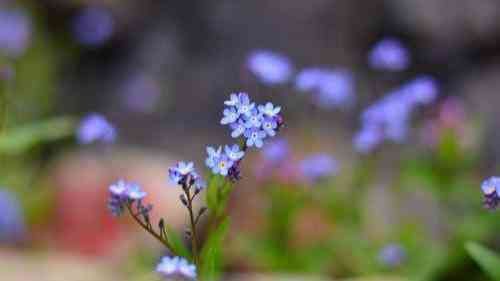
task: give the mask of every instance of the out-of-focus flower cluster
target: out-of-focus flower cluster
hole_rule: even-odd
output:
[[[406,253],[403,247],[397,244],[388,244],[380,250],[379,255],[379,260],[382,265],[389,267],[396,267],[402,264],[406,259]]]
[[[437,83],[432,77],[426,76],[420,76],[411,81],[394,90],[380,100],[370,106],[363,112],[361,117],[362,125],[361,129],[354,138],[354,145],[357,151],[361,153],[367,153],[372,151],[385,140],[393,141],[399,143],[404,141],[407,137],[411,119],[411,114],[419,105],[427,105],[435,101],[438,95],[438,87]]]
[[[157,266],[156,269],[157,272],[167,279],[175,279],[173,280],[184,279],[195,280],[197,276],[196,269],[195,265],[191,264],[185,259],[181,257],[163,257],[160,262]]]
[[[102,7],[87,7],[79,11],[80,12],[73,18],[72,27],[73,35],[77,42],[83,45],[93,47],[101,45],[110,39],[113,34],[115,22],[113,17],[109,10]]]
[[[374,45],[373,49],[370,51],[368,60],[371,67],[378,70],[396,71],[400,71],[404,70],[408,68],[410,64],[410,55],[408,51],[404,45],[398,40],[393,38],[385,38]]]
[[[9,57],[15,58],[21,56],[29,46],[30,44],[32,32],[32,27],[30,19],[25,13],[25,12],[19,9],[0,9],[0,53]]]
[[[179,185],[188,187],[189,186],[194,186],[196,192],[200,192],[202,190],[206,187],[206,183],[199,174],[195,171],[193,162],[179,162],[173,167],[169,168],[169,179],[174,183]]]
[[[91,113],[84,117],[81,122],[77,132],[77,138],[80,144],[88,144],[96,142],[107,143],[113,143],[116,138],[116,130],[114,126],[103,116],[99,114],[95,113]]]

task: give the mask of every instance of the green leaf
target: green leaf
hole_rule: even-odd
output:
[[[200,272],[200,280],[205,281],[213,281],[218,280],[221,271],[222,261],[222,255],[221,253],[222,243],[227,233],[229,225],[229,219],[225,218],[221,223],[217,228],[217,229],[210,234],[201,252],[200,257],[201,264],[199,272]]]
[[[217,210],[219,199],[219,191],[220,187],[224,184],[224,179],[222,176],[218,175],[212,174],[209,180],[208,185],[206,196],[207,207],[208,207],[210,211],[214,212]]]
[[[190,252],[186,246],[185,245],[182,239],[171,227],[167,226],[165,226],[165,227],[167,234],[168,241],[171,246],[172,247],[174,252],[173,254],[187,258],[188,260],[192,260],[192,256]]]
[[[0,154],[18,155],[41,143],[58,140],[72,135],[74,131],[74,120],[67,117],[60,117],[34,123],[17,128],[13,128],[6,131],[4,134],[0,135]]]
[[[468,252],[471,256],[479,265],[492,279],[496,281],[500,281],[500,258],[497,254],[483,246],[477,243],[473,242],[468,242],[465,247]]]

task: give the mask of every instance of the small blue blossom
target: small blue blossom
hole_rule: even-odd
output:
[[[228,108],[224,109],[223,113],[224,117],[221,119],[220,123],[223,125],[225,125],[233,123],[237,121],[240,116],[240,112],[239,114],[235,107],[230,107],[232,108]]]
[[[244,117],[245,123],[246,128],[257,128],[261,127],[263,118],[263,116],[258,110],[254,109],[252,110],[251,110],[249,114]]]
[[[484,200],[484,204],[485,208],[493,210],[497,208],[497,207],[500,202],[500,177],[491,177],[486,180],[482,183],[481,188],[483,194]]]
[[[336,174],[338,170],[338,164],[330,155],[326,154],[315,154],[303,159],[300,163],[300,169],[301,173],[305,180],[309,182],[315,182],[319,180],[323,179]]]
[[[13,58],[20,57],[29,46],[31,38],[31,23],[29,18],[22,10],[12,9],[7,9],[3,10],[0,10],[0,53]]]
[[[228,174],[229,169],[233,166],[234,163],[227,155],[223,154],[218,160],[215,166],[212,168],[212,172],[215,174],[219,174],[223,176],[227,176]]]
[[[246,144],[249,147],[256,146],[254,147],[261,148],[263,145],[263,140],[266,136],[266,132],[258,128],[250,128],[245,131],[244,135],[247,139]]]
[[[358,132],[354,138],[354,146],[356,151],[360,153],[368,153],[372,151],[383,141],[383,137],[377,128],[368,127],[362,129]]]
[[[185,184],[189,176],[192,180],[196,180],[197,174],[194,169],[194,165],[193,162],[184,162],[182,161],[177,163],[174,167],[169,168],[168,173],[169,171],[169,178],[173,183],[178,184]]]
[[[80,11],[78,15],[73,19],[72,26],[73,34],[75,38],[80,44],[93,47],[101,45],[110,39],[113,34],[115,22],[113,17],[109,10],[99,7],[89,7]]]
[[[274,85],[283,84],[287,82],[290,78],[293,72],[292,64],[288,58],[280,54],[273,52],[265,50],[260,50],[254,52],[250,54],[247,61],[247,65],[250,71],[263,83],[269,85]]]
[[[379,257],[378,255],[379,262],[388,267],[395,267],[399,266],[405,261],[406,257],[406,253],[404,249],[404,248],[397,244],[389,244],[380,250]]]
[[[277,106],[276,107],[270,102],[268,102],[264,105],[260,105],[259,104],[258,109],[260,113],[269,117],[273,117],[277,116],[280,111],[281,111],[281,107]]]
[[[225,153],[230,160],[235,162],[238,161],[243,158],[245,154],[244,151],[241,151],[239,146],[235,144],[231,146],[226,145],[225,148]]]
[[[236,106],[237,112],[241,115],[250,115],[255,106],[255,103],[252,103],[246,93],[239,93],[238,97],[239,99],[239,101],[237,105]]]
[[[429,104],[433,102],[437,99],[438,93],[438,84],[436,80],[432,77],[427,75],[420,75],[411,81],[403,85],[400,90],[404,94],[406,99],[410,102],[420,105],[425,105]]]
[[[4,189],[0,188],[0,243],[15,243],[19,242],[25,238],[26,232],[26,227],[23,212],[19,202],[13,194]]]
[[[208,146],[206,150],[208,155],[205,161],[206,166],[210,168],[210,169],[214,168],[222,154],[222,147],[220,146],[216,149],[210,146]]]
[[[112,184],[111,184],[109,188],[110,196],[108,200],[108,208],[114,216],[120,216],[123,212],[126,206],[129,202],[133,202],[142,200],[146,196],[146,192],[142,191],[142,190],[138,184],[121,180],[120,180]]]
[[[236,106],[238,105],[240,101],[239,96],[240,94],[244,95],[246,93],[233,93],[231,94],[230,95],[230,99],[224,102],[225,105],[228,106]]]
[[[207,186],[207,185],[206,181],[202,178],[198,176],[198,177],[195,178],[194,186],[195,188],[198,192],[206,188]]]
[[[147,194],[147,193],[142,190],[139,185],[135,184],[131,184],[127,192],[128,198],[132,200],[140,200],[144,198]]]
[[[275,119],[273,118],[265,118],[263,122],[262,123],[262,128],[265,133],[269,136],[272,137],[276,135],[276,130],[278,126],[278,125]]]
[[[172,279],[176,280],[177,279],[184,279],[195,280],[197,276],[196,269],[195,265],[191,264],[185,259],[181,257],[163,257],[160,262],[156,267],[156,271],[160,274],[165,278],[169,280]]]
[[[400,71],[404,70],[409,67],[410,61],[410,56],[408,51],[400,41],[392,38],[387,38],[377,43],[373,48],[369,54],[369,65],[375,69],[393,71]]]
[[[242,120],[237,121],[239,122],[233,123],[230,126],[232,130],[231,135],[231,137],[236,138],[237,138],[244,134],[244,133],[247,128],[245,122]]]
[[[99,114],[95,113],[91,113],[84,118],[81,122],[77,132],[77,137],[78,141],[82,144],[89,144],[94,142],[111,143],[115,141],[116,137],[116,130],[112,124],[103,116]]]

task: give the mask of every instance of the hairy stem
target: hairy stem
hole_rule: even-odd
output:
[[[189,213],[191,228],[191,244],[194,262],[197,267],[199,265],[198,248],[197,241],[196,226],[196,222],[193,211],[193,205],[192,203],[195,196],[195,194],[191,195],[190,188],[185,188],[184,190],[187,197],[187,208]]]
[[[128,211],[132,217],[136,222],[138,224],[161,243],[170,251],[174,254],[178,255],[168,241],[167,236],[165,231],[164,239],[161,234],[156,233],[152,227],[151,228],[151,224],[145,224],[139,217],[140,214],[136,214],[132,211],[131,206],[130,204],[126,204],[126,205]]]

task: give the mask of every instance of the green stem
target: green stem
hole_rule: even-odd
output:
[[[194,193],[191,197],[191,193],[189,188],[184,189],[184,190],[187,197],[187,204],[188,202],[187,208],[189,213],[191,228],[191,244],[193,256],[193,259],[196,266],[200,265],[199,264],[198,249],[197,241],[196,226],[196,222],[193,211],[193,207],[192,203],[195,196]]]
[[[128,211],[132,217],[136,222],[138,224],[145,230],[155,238],[166,247],[174,254],[177,255],[177,254],[174,249],[170,244],[165,233],[165,239],[163,239],[161,234],[157,234],[153,229],[143,222],[142,221],[139,217],[140,214],[136,214],[132,211],[130,203],[126,205]]]

